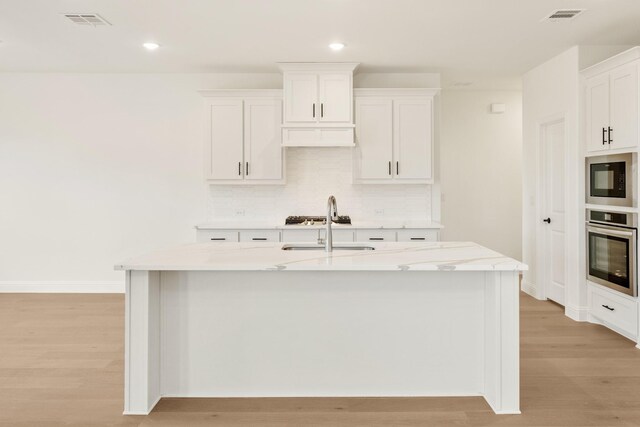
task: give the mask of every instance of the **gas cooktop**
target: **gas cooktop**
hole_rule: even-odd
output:
[[[326,216],[288,216],[285,221],[285,225],[326,225]],[[333,223],[342,224],[351,224],[351,220],[349,216],[339,216],[333,220]]]

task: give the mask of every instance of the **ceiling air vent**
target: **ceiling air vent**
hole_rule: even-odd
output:
[[[549,15],[544,18],[543,21],[560,22],[564,22],[572,20],[578,15],[584,11],[584,9],[561,9],[553,12]]]
[[[94,13],[69,13],[63,15],[72,22],[78,25],[100,26],[111,25],[111,24],[99,15]]]

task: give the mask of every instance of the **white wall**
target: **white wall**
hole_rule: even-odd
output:
[[[157,248],[194,240],[193,225],[203,220],[206,214],[206,191],[202,177],[202,99],[196,90],[218,88],[277,88],[281,86],[281,74],[214,75],[72,74],[0,74],[0,194],[2,198],[0,213],[0,285],[17,284],[24,285],[31,281],[91,282],[100,284],[122,282],[124,273],[113,271],[113,265],[124,258]]]
[[[565,205],[568,220],[565,224],[567,244],[566,300],[567,314],[580,312],[582,306],[586,304],[586,295],[578,284],[582,275],[579,269],[578,248],[580,244],[580,227],[584,226],[584,221],[578,221],[578,204],[584,189],[580,173],[579,132],[579,47],[573,47],[525,74],[523,78],[523,156],[525,160],[523,167],[524,178],[523,185],[523,261],[529,265],[529,271],[525,272],[523,289],[538,298],[544,298],[544,283],[542,283],[542,266],[538,261],[537,253],[538,237],[542,234],[541,223],[543,216],[539,189],[541,172],[540,155],[540,125],[559,117],[563,117],[565,122],[566,157],[565,192],[570,202]]]
[[[444,240],[457,240],[474,241],[517,259],[521,259],[521,166],[522,162],[521,93],[517,91],[470,91],[444,90],[441,97],[442,110],[440,155],[441,183],[443,196],[442,216],[445,227],[443,234]],[[490,103],[506,103],[506,112],[502,114],[490,114]]]
[[[195,239],[194,224],[205,221],[212,212],[212,201],[220,188],[210,189],[203,182],[202,145],[202,99],[197,89],[282,88],[281,74],[54,74],[4,73],[0,78],[0,290],[32,289],[30,285],[55,284],[57,288],[94,290],[123,283],[123,273],[113,271],[113,265],[129,256]],[[322,154],[340,165],[340,174],[330,168],[326,172],[335,183],[342,213],[370,212],[367,202],[385,196],[399,205],[386,208],[385,213],[393,217],[401,208],[421,216],[430,211],[429,186],[390,189],[348,187],[345,182],[350,155],[347,150],[335,149]],[[356,86],[375,84],[384,87],[423,85],[438,86],[438,74],[376,74],[357,76]],[[306,173],[307,183],[315,173],[306,167],[317,164],[312,151],[292,151],[291,175]],[[326,195],[324,190],[308,207],[310,214],[322,211]],[[280,188],[264,194],[292,195],[291,189]]]

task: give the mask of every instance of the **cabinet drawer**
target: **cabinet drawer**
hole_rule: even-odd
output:
[[[318,238],[319,230],[317,229],[304,229],[288,230],[282,230],[282,242],[317,242]]]
[[[197,230],[197,242],[216,242],[220,243],[229,242],[238,242],[238,231],[214,230]]]
[[[396,230],[380,229],[367,229],[363,230],[356,230],[356,241],[360,242],[375,241],[396,241]]]
[[[615,294],[613,292],[601,289],[593,285],[590,285],[591,294],[590,305],[590,314],[616,327],[621,329],[634,337],[637,337],[638,319],[637,320],[638,313],[637,302]]]
[[[397,242],[419,242],[423,241],[430,242],[434,242],[438,241],[438,230],[428,229],[405,229],[397,231]]]
[[[277,230],[248,230],[246,231],[240,231],[239,235],[240,237],[240,242],[250,242],[263,241],[276,242],[280,241],[280,232]]]
[[[354,128],[283,128],[282,132],[282,142],[283,146],[352,146],[354,142]]]
[[[333,228],[332,235],[334,242],[354,242],[354,230],[344,230]],[[326,232],[322,231],[320,235],[324,238]]]

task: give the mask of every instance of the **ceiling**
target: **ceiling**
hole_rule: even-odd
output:
[[[444,87],[462,82],[472,82],[471,87],[517,87],[523,73],[573,45],[640,45],[640,0],[181,0],[0,0],[0,72],[277,72],[276,61],[361,61],[361,72],[442,72]],[[113,25],[100,27],[78,26],[68,21],[62,13],[99,13]],[[543,17],[558,8],[579,8],[587,10],[572,21],[563,23],[540,22]],[[329,51],[327,44],[339,40],[348,45],[340,52]],[[162,45],[157,51],[147,52],[140,44],[153,40]]]

